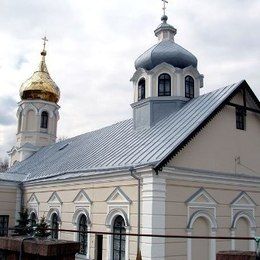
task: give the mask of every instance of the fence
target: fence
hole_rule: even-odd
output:
[[[217,259],[244,259],[255,259],[260,260],[260,239],[251,237],[240,237],[218,236],[213,236],[215,237],[207,236],[197,236],[175,235],[170,235],[148,234],[126,233],[111,232],[89,231],[80,230],[62,229],[55,229],[47,228],[46,231],[63,233],[63,232],[68,233],[88,234],[92,234],[96,236],[97,240],[95,244],[97,246],[95,258],[96,260],[100,260],[107,259],[102,257],[102,248],[103,236],[115,236],[138,237],[143,237],[173,239],[180,239],[203,240],[232,240],[255,241],[256,245],[256,253],[254,258],[245,258],[240,258],[242,255],[242,253],[232,253],[233,256],[228,258],[223,255],[231,255],[231,253],[220,253]],[[136,259],[142,259],[140,252],[137,252],[137,256]],[[16,229],[13,228],[8,228],[9,234]],[[78,241],[84,244],[84,239],[83,241]],[[0,252],[0,260],[1,258],[1,250]],[[236,255],[238,257],[231,258]],[[117,258],[120,259],[122,258]]]

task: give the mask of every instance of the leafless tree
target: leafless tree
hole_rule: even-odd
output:
[[[5,159],[0,158],[0,172],[5,172],[8,168],[8,159],[5,158]]]

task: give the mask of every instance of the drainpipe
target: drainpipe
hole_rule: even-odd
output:
[[[136,170],[135,171],[134,167],[130,167],[129,170],[131,174],[132,177],[138,181],[138,229],[137,246],[137,255],[136,260],[142,260],[140,246],[140,237],[141,231],[140,233],[141,219],[141,178],[135,174]]]
[[[21,196],[20,201],[20,211],[24,206],[24,189],[22,181],[20,184],[19,182],[19,188]]]

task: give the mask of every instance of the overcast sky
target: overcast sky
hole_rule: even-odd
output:
[[[134,72],[134,62],[137,57],[157,41],[152,31],[159,25],[162,12],[162,5],[161,0],[55,0],[0,0],[0,157],[6,156],[6,152],[15,144],[15,137],[17,125],[16,112],[20,86],[35,70],[40,60],[40,52],[42,48],[42,37],[46,33],[49,40],[47,48],[47,65],[51,76],[61,90],[60,111],[60,119],[58,129],[58,136],[74,136],[131,117],[132,86],[129,80]],[[169,18],[168,22],[176,27],[178,31],[176,42],[195,54],[199,62],[199,70],[205,77],[204,93],[240,80],[246,79],[255,93],[260,97],[260,14],[260,0],[169,0],[167,14]]]

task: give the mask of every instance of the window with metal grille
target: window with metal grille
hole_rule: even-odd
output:
[[[8,215],[0,215],[0,236],[6,236],[8,235],[8,231],[9,217]]]
[[[43,111],[41,115],[41,128],[47,129],[48,127],[48,113],[49,112]]]
[[[88,235],[86,232],[88,231],[87,223],[87,219],[85,215],[81,215],[79,220],[78,229],[79,231],[78,236],[78,240],[80,243],[80,248],[79,253],[85,255],[87,254]]]
[[[53,213],[51,219],[51,238],[56,239],[58,239],[58,228],[59,230],[58,215],[55,213]]]
[[[190,98],[194,98],[194,79],[190,76],[186,76],[185,79],[185,97]]]
[[[138,84],[138,101],[140,100],[145,99],[145,79],[141,79]]]
[[[240,130],[246,130],[246,113],[245,109],[241,107],[237,107],[236,110],[236,128]]]
[[[113,233],[117,233],[113,235],[113,260],[125,260],[125,250],[126,236],[125,234],[126,232],[124,218],[123,220],[122,216],[117,216],[114,222],[113,231]]]
[[[165,73],[163,74],[161,74],[158,79],[158,96],[171,96],[171,79],[170,75],[169,75]]]

